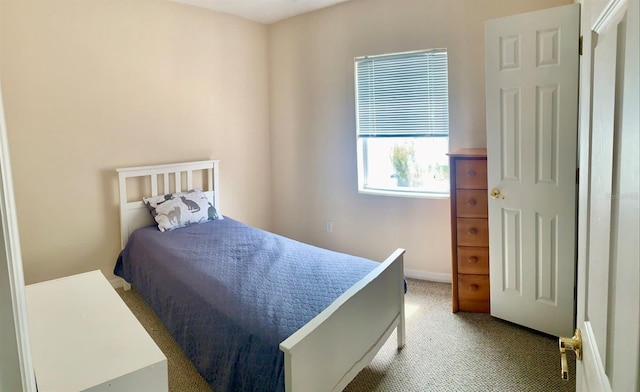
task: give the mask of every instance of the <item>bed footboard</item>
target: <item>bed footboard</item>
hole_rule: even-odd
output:
[[[399,349],[405,345],[403,249],[398,249],[379,266],[335,300],[329,307],[280,344],[280,349],[285,353],[285,388],[287,392],[342,391],[346,386],[363,368],[367,366],[394,330],[397,329],[397,342]]]

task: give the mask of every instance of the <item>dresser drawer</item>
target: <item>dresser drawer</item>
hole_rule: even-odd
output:
[[[452,311],[483,312],[490,312],[489,274],[488,196],[487,187],[487,174],[486,149],[457,149],[449,152],[450,162],[450,191],[452,246]]]
[[[456,163],[456,184],[457,188],[466,189],[487,189],[487,175],[486,160],[458,160]]]
[[[460,310],[474,312],[489,312],[490,308],[490,294],[489,277],[486,275],[474,275],[458,274],[458,293]]]
[[[488,230],[488,219],[457,218],[457,245],[462,246],[488,246],[489,241]]]
[[[476,218],[488,218],[488,198],[486,190],[474,190],[462,189],[457,191],[456,196],[457,217]]]
[[[482,274],[489,275],[489,252],[487,247],[458,247],[457,251],[458,261],[457,259],[458,267],[458,272],[462,274]]]

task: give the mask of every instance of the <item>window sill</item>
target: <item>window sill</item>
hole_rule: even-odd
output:
[[[359,189],[357,193],[363,194],[393,197],[415,198],[432,199],[448,199],[451,195],[448,193],[425,192],[413,191],[404,191],[373,189]]]

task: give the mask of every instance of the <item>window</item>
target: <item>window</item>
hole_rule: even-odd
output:
[[[446,48],[422,51],[355,58],[358,161],[358,184],[360,192],[398,195],[403,196],[446,196],[449,192],[449,168],[447,155],[449,137],[447,54]]]

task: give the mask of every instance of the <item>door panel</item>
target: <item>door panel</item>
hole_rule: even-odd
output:
[[[557,165],[559,153],[558,149],[559,135],[558,124],[556,120],[559,116],[558,85],[553,85],[549,86],[537,86],[536,89],[536,136],[535,143],[536,148],[535,155],[536,183],[546,183],[558,186],[558,169]]]
[[[489,199],[490,276],[491,280],[491,315],[553,335],[572,334],[574,322],[575,244],[575,183],[577,132],[579,4],[573,4],[489,21],[485,26],[488,172],[488,189],[498,188],[505,197]]]
[[[490,256],[493,264],[497,263],[498,260],[502,260],[502,281],[501,290],[504,292],[512,291],[517,295],[522,295],[522,255],[520,242],[522,230],[521,223],[521,211],[502,208],[502,222],[500,236],[502,243],[503,250],[500,258],[496,259]]]
[[[521,157],[520,150],[521,150],[520,141],[521,137],[520,132],[520,110],[521,106],[520,89],[516,88],[509,88],[500,90],[501,98],[500,117],[502,121],[502,126],[498,128],[500,131],[500,143],[501,161],[500,163],[502,175],[501,180],[519,182],[520,180]]]
[[[557,288],[560,284],[557,279],[557,256],[559,252],[557,240],[558,234],[558,216],[544,216],[540,213],[536,213],[536,242],[538,245],[535,256],[536,270],[536,293],[535,300],[553,306],[557,306],[558,301],[557,294]]]

